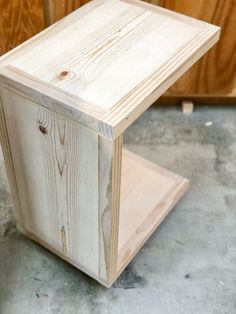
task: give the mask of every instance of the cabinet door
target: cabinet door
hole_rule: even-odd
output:
[[[236,40],[235,32],[236,18],[236,0],[211,0],[207,1],[203,0],[197,0],[193,1],[185,0],[161,0],[160,3],[165,8],[215,24],[222,27],[221,37],[218,43],[197,63],[179,80],[171,87],[167,94],[182,94],[213,95],[223,95],[227,96],[227,93],[236,94],[235,76],[236,72],[236,56],[235,52]],[[156,2],[154,0],[149,2]]]

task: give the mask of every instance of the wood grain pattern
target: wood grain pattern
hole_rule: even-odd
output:
[[[156,5],[160,5],[166,8],[221,26],[222,30],[221,38],[217,46],[213,49],[174,85],[169,89],[165,99],[167,102],[169,96],[177,96],[204,97],[208,96],[213,97],[219,96],[222,103],[224,97],[236,97],[236,80],[235,76],[236,70],[236,58],[234,53],[236,40],[233,31],[236,24],[236,4],[234,0],[229,0],[226,2],[222,0],[212,0],[207,2],[202,0],[191,2],[187,0],[145,0],[145,2]],[[49,25],[61,19],[81,6],[89,2],[88,0],[70,0],[66,1],[50,0],[35,0],[30,2],[17,0],[9,1],[4,0],[0,2],[0,10],[2,13],[0,19],[0,35],[1,39],[0,46],[0,56],[39,32]]]
[[[9,1],[5,0],[0,0],[0,13],[1,11],[0,20],[0,55],[5,53],[41,31],[44,27],[43,3],[42,0],[26,1],[28,0],[13,0]]]
[[[181,95],[192,94],[203,96],[199,94],[208,94],[216,96],[218,94],[226,96],[229,94],[234,92],[234,96],[236,96],[234,91],[236,79],[236,53],[235,55],[236,43],[235,29],[236,21],[236,2],[233,0],[223,1],[225,0],[212,0],[208,1],[200,0],[195,1],[181,0],[171,1],[173,0],[163,0],[162,5],[166,8],[191,16],[222,27],[221,36],[219,41],[216,46],[212,49],[197,63],[176,83],[170,88],[167,96],[172,94],[174,95],[183,94]]]
[[[190,185],[188,180],[154,164],[124,149],[123,154],[123,161],[121,187],[120,224],[119,222],[119,246],[117,271],[118,275],[126,266],[156,228],[164,219],[177,202],[182,196]]]
[[[188,15],[222,27],[221,38],[217,45],[202,59],[197,63],[175,84],[170,88],[162,102],[170,102],[169,96],[175,97],[186,96],[202,99],[202,97],[214,97],[213,101],[206,99],[207,102],[218,102],[223,103],[227,97],[236,97],[236,59],[235,52],[236,39],[234,35],[234,30],[236,23],[236,2],[233,0],[223,1],[225,0],[211,0],[209,1],[199,0],[192,2],[188,0],[145,0],[145,2],[156,5],[162,6],[168,9]],[[52,6],[50,11],[52,16],[56,14],[58,18],[52,20],[55,21],[70,13],[76,8],[84,4],[84,1],[70,1],[69,5],[65,8],[62,0],[62,5]],[[173,103],[173,99],[170,101]]]
[[[145,2],[155,5],[161,5],[162,4],[162,0],[142,0]]]
[[[216,28],[188,19],[178,19],[175,14],[170,17],[161,10],[153,12],[143,7],[133,6],[131,11],[131,5],[123,1],[110,0],[108,1],[99,1],[100,5],[86,14],[82,9],[76,12],[77,18],[75,22],[71,23],[64,29],[56,33],[47,40],[42,41],[11,63],[11,65],[39,79],[58,87],[75,96],[79,96],[89,102],[103,109],[109,110],[153,73],[153,69],[159,71],[162,65],[169,61],[179,49],[194,39],[200,33],[204,36],[211,36],[216,32]],[[110,83],[112,79],[118,82],[114,87]],[[94,19],[99,16],[93,28]],[[139,68],[137,72],[137,64],[139,64]],[[122,82],[125,75],[125,83]],[[65,74],[62,79],[61,73]],[[62,37],[67,39],[62,41]],[[146,54],[146,58],[142,57]]]
[[[47,25],[53,24],[78,8],[83,5],[89,2],[91,0],[44,0],[44,10],[46,18],[46,21]]]
[[[44,0],[44,13],[46,17],[47,25],[53,24],[80,7],[87,3],[91,1],[92,0]],[[162,1],[163,0],[146,0],[144,1],[151,4],[160,5],[161,5]]]
[[[8,171],[11,182],[16,181],[15,186],[19,185],[19,191],[15,188],[18,196],[13,199],[20,202],[18,207],[21,219],[17,215],[17,222],[24,221],[24,228],[20,230],[30,237],[99,281],[106,286],[110,286],[116,273],[117,265],[120,194],[122,149],[123,141],[122,136],[113,141],[98,136],[98,134],[61,115],[51,111],[42,106],[46,98],[35,97],[35,93],[28,93],[27,98],[25,89],[17,90],[15,85],[12,81],[2,80],[2,88],[1,92],[5,105],[2,109],[1,119],[7,122],[7,126],[2,122],[0,134],[6,161],[12,165]],[[14,157],[11,161],[10,146],[12,147]],[[41,106],[34,102],[38,100]]]
[[[100,238],[100,278],[106,278],[107,282],[107,286],[110,286],[114,280],[113,279],[116,274],[117,267],[118,245],[119,214],[120,206],[120,195],[122,159],[123,136],[119,136],[114,142],[103,137],[99,137],[99,210]]]
[[[10,146],[8,133],[7,129],[5,116],[3,106],[3,89],[1,84],[0,86],[0,93],[1,91],[0,100],[0,142],[3,153],[6,168],[10,187],[11,188],[12,198],[14,210],[15,222],[16,220],[17,227],[20,232],[24,233],[23,221],[20,208],[20,202],[17,184],[15,173],[12,156],[11,148]]]
[[[26,233],[32,234],[55,249],[84,267],[88,268],[92,274],[98,275],[99,254],[98,197],[98,135],[92,131],[81,126],[30,101],[25,99],[9,90],[5,89],[4,94],[5,103],[3,103],[7,124],[8,133],[11,147],[21,206],[21,211]]]
[[[14,89],[20,93],[24,97],[28,98],[46,108],[53,111],[61,114],[65,116],[74,121],[78,122],[84,126],[86,126],[95,131],[99,133],[99,125],[103,115],[104,115],[104,112],[100,110],[94,110],[94,106],[92,106],[86,103],[81,99],[72,97],[57,89],[52,90],[50,85],[44,84],[32,77],[27,75],[23,72],[9,66],[3,68],[0,72],[0,78],[4,86],[8,86]]]

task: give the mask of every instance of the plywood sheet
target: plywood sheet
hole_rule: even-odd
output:
[[[182,0],[162,0],[162,5],[166,8],[196,18],[202,19],[202,20],[222,27],[221,35],[219,41],[211,51],[207,54],[197,63],[168,91],[168,95],[184,95],[188,94],[192,95],[207,96],[209,95],[217,97],[217,95],[227,97],[236,96],[236,93],[234,89],[236,81],[236,56],[235,52],[236,40],[235,32],[236,18],[236,0],[212,0],[208,1],[200,0],[196,1]]]

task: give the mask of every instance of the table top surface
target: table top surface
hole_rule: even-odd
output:
[[[55,91],[62,92],[72,99],[74,105],[80,112],[95,118],[103,123],[102,133],[109,137],[113,138],[117,136],[142,113],[219,39],[219,27],[155,6],[136,0],[95,0],[82,7],[22,45],[7,54],[0,59],[0,68],[8,67],[22,75],[22,81],[25,78],[38,81]]]

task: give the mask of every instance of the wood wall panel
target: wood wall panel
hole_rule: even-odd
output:
[[[162,4],[162,0],[145,0],[145,2],[156,5],[161,5]]]
[[[26,40],[30,38],[34,35],[41,31],[44,27],[43,0],[34,0],[30,1],[26,0],[0,0],[0,56]]]
[[[46,20],[47,25],[54,23],[70,13],[76,9],[89,2],[91,1],[89,0],[44,0],[44,4]],[[160,5],[162,2],[162,0],[147,0],[144,2],[152,3],[150,4]]]
[[[89,2],[91,0],[44,0],[44,9],[46,21],[46,24],[49,25],[54,23],[78,8],[83,5]]]
[[[236,43],[235,29],[236,21],[236,0],[211,0],[207,1],[203,0],[197,0],[193,1],[185,0],[162,0],[162,6],[169,9],[218,25],[222,27],[222,31],[220,40],[214,48],[213,48],[197,63],[178,81],[173,85],[169,91],[169,94],[210,94],[219,95],[233,93],[236,70],[236,53],[235,55]]]

